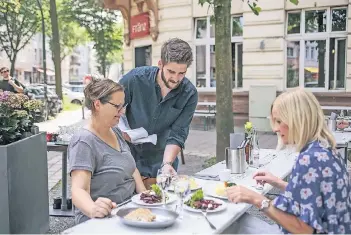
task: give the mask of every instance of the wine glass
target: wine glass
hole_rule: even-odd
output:
[[[171,173],[165,170],[159,169],[157,173],[156,181],[158,186],[161,188],[162,194],[163,207],[165,208],[166,206],[166,195],[165,191],[170,187],[172,179],[172,177]]]
[[[175,180],[174,185],[174,191],[175,193],[178,197],[179,218],[182,219],[183,219],[183,201],[190,191],[190,178],[186,175],[178,175]]]

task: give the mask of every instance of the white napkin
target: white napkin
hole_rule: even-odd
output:
[[[129,125],[128,121],[125,115],[123,115],[120,119],[118,126],[120,129],[122,131],[128,134],[131,139],[131,142],[134,144],[151,143],[155,145],[156,145],[157,141],[157,134],[149,135],[147,131],[142,127],[135,129],[131,129]]]

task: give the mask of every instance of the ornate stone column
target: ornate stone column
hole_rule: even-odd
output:
[[[130,27],[131,7],[131,1],[129,0],[100,0],[103,1],[103,7],[108,9],[115,10],[120,10],[122,14],[124,21],[124,40],[126,45],[129,46],[130,44],[130,40],[129,33]]]

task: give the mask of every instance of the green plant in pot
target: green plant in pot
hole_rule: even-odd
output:
[[[6,145],[17,141],[27,137],[31,135],[31,131],[34,124],[34,116],[37,111],[42,107],[42,102],[38,100],[30,100],[27,95],[21,94],[17,94],[10,92],[4,91],[6,92],[0,92],[0,145]]]

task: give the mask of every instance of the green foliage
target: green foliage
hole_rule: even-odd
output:
[[[7,1],[0,1],[0,45],[6,53],[12,65],[11,68],[11,74],[13,74],[14,66],[16,61],[17,53],[25,47],[29,43],[33,36],[37,33],[39,29],[40,17],[38,5],[36,0],[9,0]]]
[[[86,30],[82,27],[76,22],[71,20],[70,13],[69,15],[65,6],[67,0],[56,0],[56,4],[58,20],[60,50],[60,61],[64,60],[66,56],[70,55],[73,51],[75,47],[79,45],[83,45],[89,41],[89,38]],[[58,43],[53,41],[52,32],[52,26],[50,18],[48,16],[47,23],[46,32],[49,38],[50,42],[50,47],[52,48],[53,43]],[[46,15],[48,15],[48,11]]]
[[[262,11],[261,7],[258,6],[258,0],[247,0],[247,3],[250,8],[255,15],[260,15],[258,14]],[[215,0],[198,0],[200,5],[202,6],[207,3],[208,5],[209,3],[209,7],[213,5]],[[299,0],[288,0],[292,3],[298,6]]]
[[[25,137],[24,134],[30,132],[34,122],[34,115],[36,111],[40,109],[42,105],[41,101],[37,100],[31,100],[25,95],[21,94],[17,94],[9,92],[1,92],[0,95],[0,145],[6,145],[17,141]]]
[[[217,162],[216,156],[213,156],[215,157],[211,157],[210,159],[205,160],[204,164],[202,165],[203,169],[205,169],[212,166],[213,164],[214,166]]]
[[[64,12],[66,17],[75,22],[86,29],[90,39],[95,43],[94,48],[96,51],[98,63],[100,64],[99,69],[102,74],[106,75],[107,68],[114,60],[116,54],[123,49],[123,30],[120,23],[122,19],[119,11],[102,9],[94,0],[65,0],[63,4]]]

